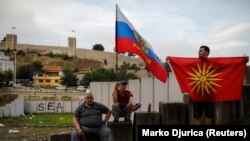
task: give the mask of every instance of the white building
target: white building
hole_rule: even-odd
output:
[[[14,72],[14,63],[12,60],[11,61],[9,56],[5,56],[4,52],[0,52],[0,71],[3,72],[8,70],[12,70],[10,71]]]

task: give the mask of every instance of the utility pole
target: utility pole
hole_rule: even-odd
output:
[[[15,58],[14,58],[14,80],[13,80],[13,85],[14,85],[14,87],[16,87],[16,54],[17,54],[16,48],[14,48],[14,56]],[[15,47],[15,46],[14,46]]]
[[[16,47],[16,43],[14,42],[14,51],[13,49],[14,53],[14,73],[13,86],[16,87],[16,56],[17,52]],[[12,26],[13,31],[16,30],[16,27],[14,26]],[[14,35],[15,34],[11,35],[14,36]],[[12,39],[14,40],[14,38]]]

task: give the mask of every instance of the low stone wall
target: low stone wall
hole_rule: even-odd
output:
[[[242,93],[243,95],[242,94],[242,99],[240,107],[241,109],[241,114],[240,112],[241,117],[250,117],[250,109],[249,111],[250,107],[250,84],[246,85],[243,85]],[[250,79],[249,80],[250,82]]]
[[[138,141],[138,125],[160,125],[160,114],[157,112],[135,112],[134,115],[134,126],[133,124],[134,132],[134,140],[137,141]]]
[[[161,117],[161,124],[164,125],[172,125],[170,124],[177,125],[187,125],[188,123],[188,105],[183,103],[160,103],[159,108],[161,109],[159,109]]]
[[[108,122],[108,126],[111,130],[113,139],[113,141],[133,141],[133,129],[132,122],[120,122],[118,123]]]

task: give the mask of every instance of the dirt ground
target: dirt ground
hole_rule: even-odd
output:
[[[0,141],[49,141],[51,133],[52,134],[54,134],[64,132],[68,132],[72,131],[72,127],[26,127],[28,126],[22,127],[13,127],[7,126],[9,127],[2,126],[4,127],[0,127]]]

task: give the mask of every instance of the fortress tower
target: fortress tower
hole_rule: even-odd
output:
[[[15,45],[17,44],[17,35],[11,34],[6,34],[5,49],[12,49],[10,50],[16,49]]]
[[[74,37],[68,37],[68,56],[71,57],[76,57],[76,38]]]

